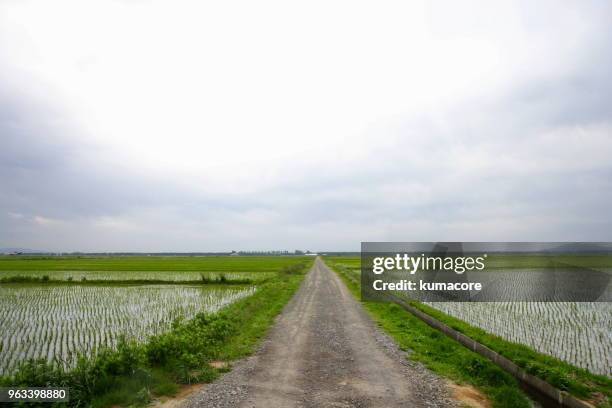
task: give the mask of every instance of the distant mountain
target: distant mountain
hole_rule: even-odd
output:
[[[600,242],[578,242],[574,243],[566,243],[550,249],[544,252],[574,253],[578,253],[580,252],[584,253],[595,252],[612,252],[612,243]]]
[[[42,253],[46,253],[47,251],[36,250],[32,249],[24,248],[14,248],[8,247],[6,248],[0,248],[0,254],[11,254],[18,253],[31,254]]]

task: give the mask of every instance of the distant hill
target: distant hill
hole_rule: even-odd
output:
[[[612,252],[612,243],[596,242],[577,242],[575,243],[569,243],[560,245],[544,252],[546,252],[576,253],[580,252],[584,253],[593,252]]]
[[[36,250],[32,249],[24,248],[18,248],[8,247],[6,248],[0,248],[0,254],[11,254],[18,253],[31,254],[42,253],[46,253],[47,251]]]

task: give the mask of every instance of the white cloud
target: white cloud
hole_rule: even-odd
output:
[[[585,25],[575,21],[540,34],[546,45],[556,45],[542,56],[542,49],[532,43],[524,47],[531,32],[522,25],[520,7],[512,3],[493,8],[486,2],[474,2],[472,7],[431,6],[426,2],[313,2],[303,5],[272,1],[255,4],[247,1],[212,2],[95,2],[63,1],[51,2],[7,2],[3,15],[4,59],[8,65],[38,79],[56,91],[56,98],[83,127],[78,140],[91,139],[109,148],[137,167],[145,164],[156,170],[197,172],[222,166],[226,175],[245,162],[263,168],[263,162],[327,148],[340,148],[350,153],[353,144],[372,143],[358,138],[369,125],[398,115],[438,108],[503,87],[526,71],[521,62],[538,60],[528,70],[544,70],[546,76],[571,62],[571,54],[557,45],[567,46],[563,39],[581,35]],[[564,35],[553,43],[550,35]]]

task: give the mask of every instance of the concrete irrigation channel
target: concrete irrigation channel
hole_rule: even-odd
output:
[[[422,320],[430,326],[440,331],[449,337],[455,340],[467,348],[490,360],[516,378],[526,392],[543,406],[549,408],[556,407],[579,408],[591,408],[591,405],[570,395],[566,392],[562,391],[537,377],[531,375],[510,360],[504,357],[498,353],[455,330],[427,314],[408,304],[402,300],[394,296],[389,295],[388,299]]]

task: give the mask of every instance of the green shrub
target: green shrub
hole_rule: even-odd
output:
[[[280,272],[282,273],[280,274],[291,275],[299,274],[303,273],[307,266],[307,262],[301,262],[292,265],[288,265],[281,268]]]
[[[497,387],[489,390],[488,394],[491,397],[493,406],[497,408],[531,408],[531,405],[520,390],[515,386],[506,385],[506,386]]]

